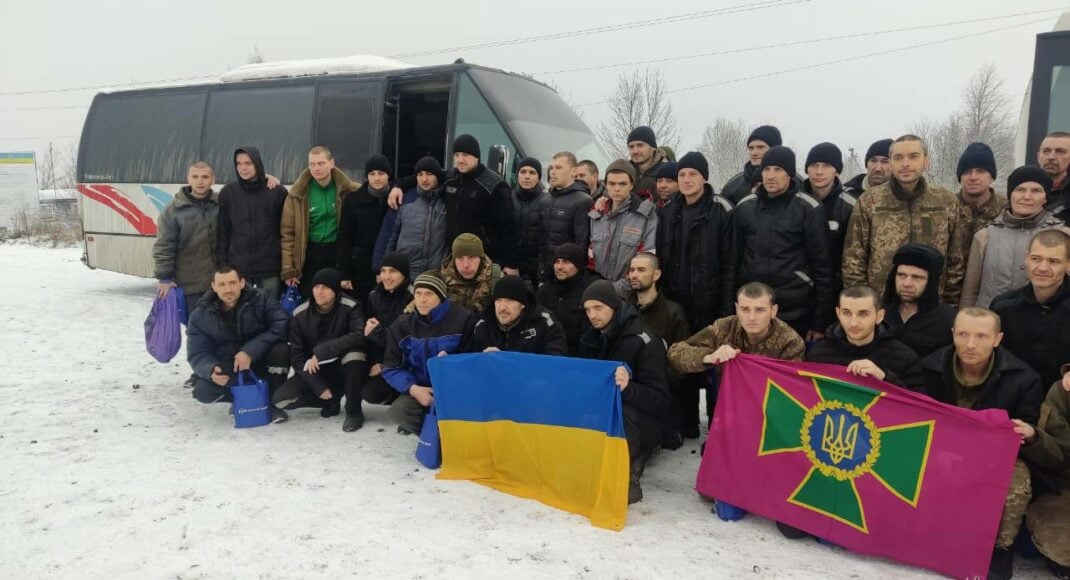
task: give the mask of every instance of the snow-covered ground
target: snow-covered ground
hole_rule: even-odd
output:
[[[642,480],[646,499],[631,508],[627,526],[621,533],[594,528],[583,518],[468,482],[440,482],[413,460],[415,439],[397,435],[382,406],[365,410],[369,421],[359,433],[342,433],[340,417],[324,420],[314,411],[293,411],[290,423],[236,431],[224,405],[200,405],[180,385],[189,374],[182,351],[171,364],[157,364],[144,350],[142,324],[151,303],[154,282],[83,267],[78,249],[49,249],[0,244],[0,361],[0,471],[0,578],[290,578],[354,576],[392,578],[922,578],[930,573],[804,541],[784,540],[770,522],[753,516],[736,523],[721,523],[692,489],[699,459],[696,441],[675,452],[662,452]],[[1017,578],[1045,576],[1040,565],[1019,561]]]

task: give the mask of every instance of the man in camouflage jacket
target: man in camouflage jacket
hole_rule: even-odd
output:
[[[446,283],[449,301],[464,307],[477,314],[481,314],[491,302],[491,295],[494,284],[502,277],[502,270],[498,265],[493,263],[485,253],[483,243],[479,237],[469,232],[458,236],[453,242],[451,255],[443,262],[441,274]]]

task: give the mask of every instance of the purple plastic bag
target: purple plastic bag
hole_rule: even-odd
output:
[[[146,348],[150,355],[160,363],[167,363],[176,355],[181,346],[181,316],[179,310],[179,302],[184,299],[184,294],[181,288],[172,288],[165,298],[155,297],[150,312],[144,323]]]

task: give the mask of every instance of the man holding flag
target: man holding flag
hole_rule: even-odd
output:
[[[1026,513],[1026,521],[1036,546],[1045,558],[1048,567],[1057,578],[1070,579],[1070,490],[1070,374],[1064,374],[1063,379],[1052,386],[1041,408],[1041,419],[1035,426],[1020,420],[1014,420],[1023,440],[1023,454],[1038,471],[1038,481],[1034,492],[1038,497],[1029,507]],[[1064,365],[1063,372],[1070,371],[1070,367]]]

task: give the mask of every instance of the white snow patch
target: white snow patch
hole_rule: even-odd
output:
[[[412,68],[414,65],[376,55],[356,55],[346,57],[270,62],[244,65],[221,75],[220,80],[226,82],[339,74],[355,74]]]
[[[645,499],[630,509],[626,528],[618,533],[594,528],[583,518],[467,482],[439,481],[414,460],[415,438],[397,435],[382,406],[366,406],[367,424],[355,434],[341,432],[341,417],[321,419],[315,410],[294,411],[288,423],[236,431],[224,405],[199,405],[180,384],[190,374],[182,352],[169,364],[156,364],[144,350],[142,323],[151,303],[154,281],[85,268],[80,262],[80,249],[44,249],[21,245],[0,245],[0,272],[6,273],[0,309],[0,401],[0,520],[0,578],[410,578],[886,578],[903,579],[933,577],[928,572],[803,541],[784,540],[769,521],[751,515],[737,523],[720,522],[693,489],[699,459],[697,440],[654,458],[643,479]],[[1042,565],[1019,561],[1016,578],[1044,578]]]

